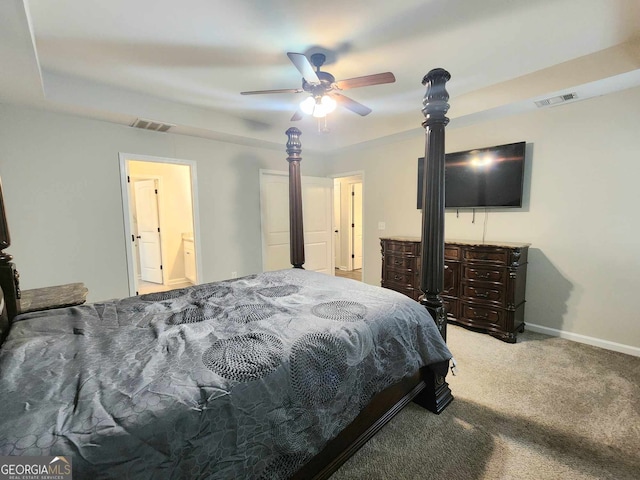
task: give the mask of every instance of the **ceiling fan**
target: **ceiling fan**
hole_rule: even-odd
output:
[[[315,53],[310,56],[310,62],[304,54],[288,52],[287,55],[294,65],[302,75],[302,88],[294,89],[285,89],[250,91],[241,92],[242,95],[285,93],[298,93],[307,92],[312,94],[300,103],[300,107],[290,120],[294,121],[300,120],[304,112],[318,118],[322,118],[335,109],[336,103],[362,116],[368,115],[372,110],[364,105],[338,92],[354,88],[395,82],[395,76],[390,72],[381,73],[337,81],[333,75],[320,69],[327,57],[321,53]]]

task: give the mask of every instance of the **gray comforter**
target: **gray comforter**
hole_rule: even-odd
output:
[[[71,455],[75,478],[211,478],[220,479],[287,478],[353,420],[373,395],[423,366],[451,357],[426,309],[399,293],[349,280],[301,270],[286,270],[167,292],[19,316],[0,351],[0,455]]]

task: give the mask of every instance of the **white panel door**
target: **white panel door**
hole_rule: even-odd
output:
[[[134,182],[135,194],[135,204],[137,221],[141,271],[141,279],[144,281],[163,284],[159,223],[156,184],[155,180],[143,180]]]
[[[304,268],[310,270],[334,275],[333,232],[333,211],[332,207],[333,193],[333,180],[328,178],[302,176],[303,217],[305,248],[305,261]]]
[[[289,245],[289,205],[288,176],[261,172],[261,208],[263,255],[263,271],[270,271],[282,269],[291,267]]]
[[[333,275],[333,247],[332,208],[333,180],[328,178],[301,176],[302,188],[303,217],[305,252],[305,269]],[[263,270],[268,271],[291,268],[289,242],[289,182],[287,173],[260,171],[263,257]]]

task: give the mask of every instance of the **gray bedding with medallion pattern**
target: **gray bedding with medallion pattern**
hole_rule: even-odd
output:
[[[0,350],[0,455],[71,455],[75,478],[109,478],[162,479],[195,478],[232,479],[287,478],[353,420],[374,394],[425,365],[448,359],[451,355],[423,306],[398,293],[350,280],[302,270],[283,270],[195,287],[19,316]]]

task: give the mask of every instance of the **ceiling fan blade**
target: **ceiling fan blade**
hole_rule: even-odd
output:
[[[335,82],[334,86],[341,90],[343,90],[361,87],[395,82],[395,76],[390,72],[381,73],[348,79]]]
[[[309,83],[314,84],[319,84],[321,83],[313,67],[307,58],[304,54],[288,52],[287,55],[294,65],[302,75],[305,80]]]
[[[333,92],[329,95],[335,99],[337,103],[346,108],[362,116],[365,116],[372,112],[370,108],[350,98],[338,93]]]
[[[290,121],[298,121],[302,119],[303,117],[303,113],[302,111],[298,109],[291,118]]]
[[[300,93],[304,91],[301,89],[277,89],[275,90],[270,90],[250,91],[240,92],[242,96],[243,95],[267,94],[282,93]]]

